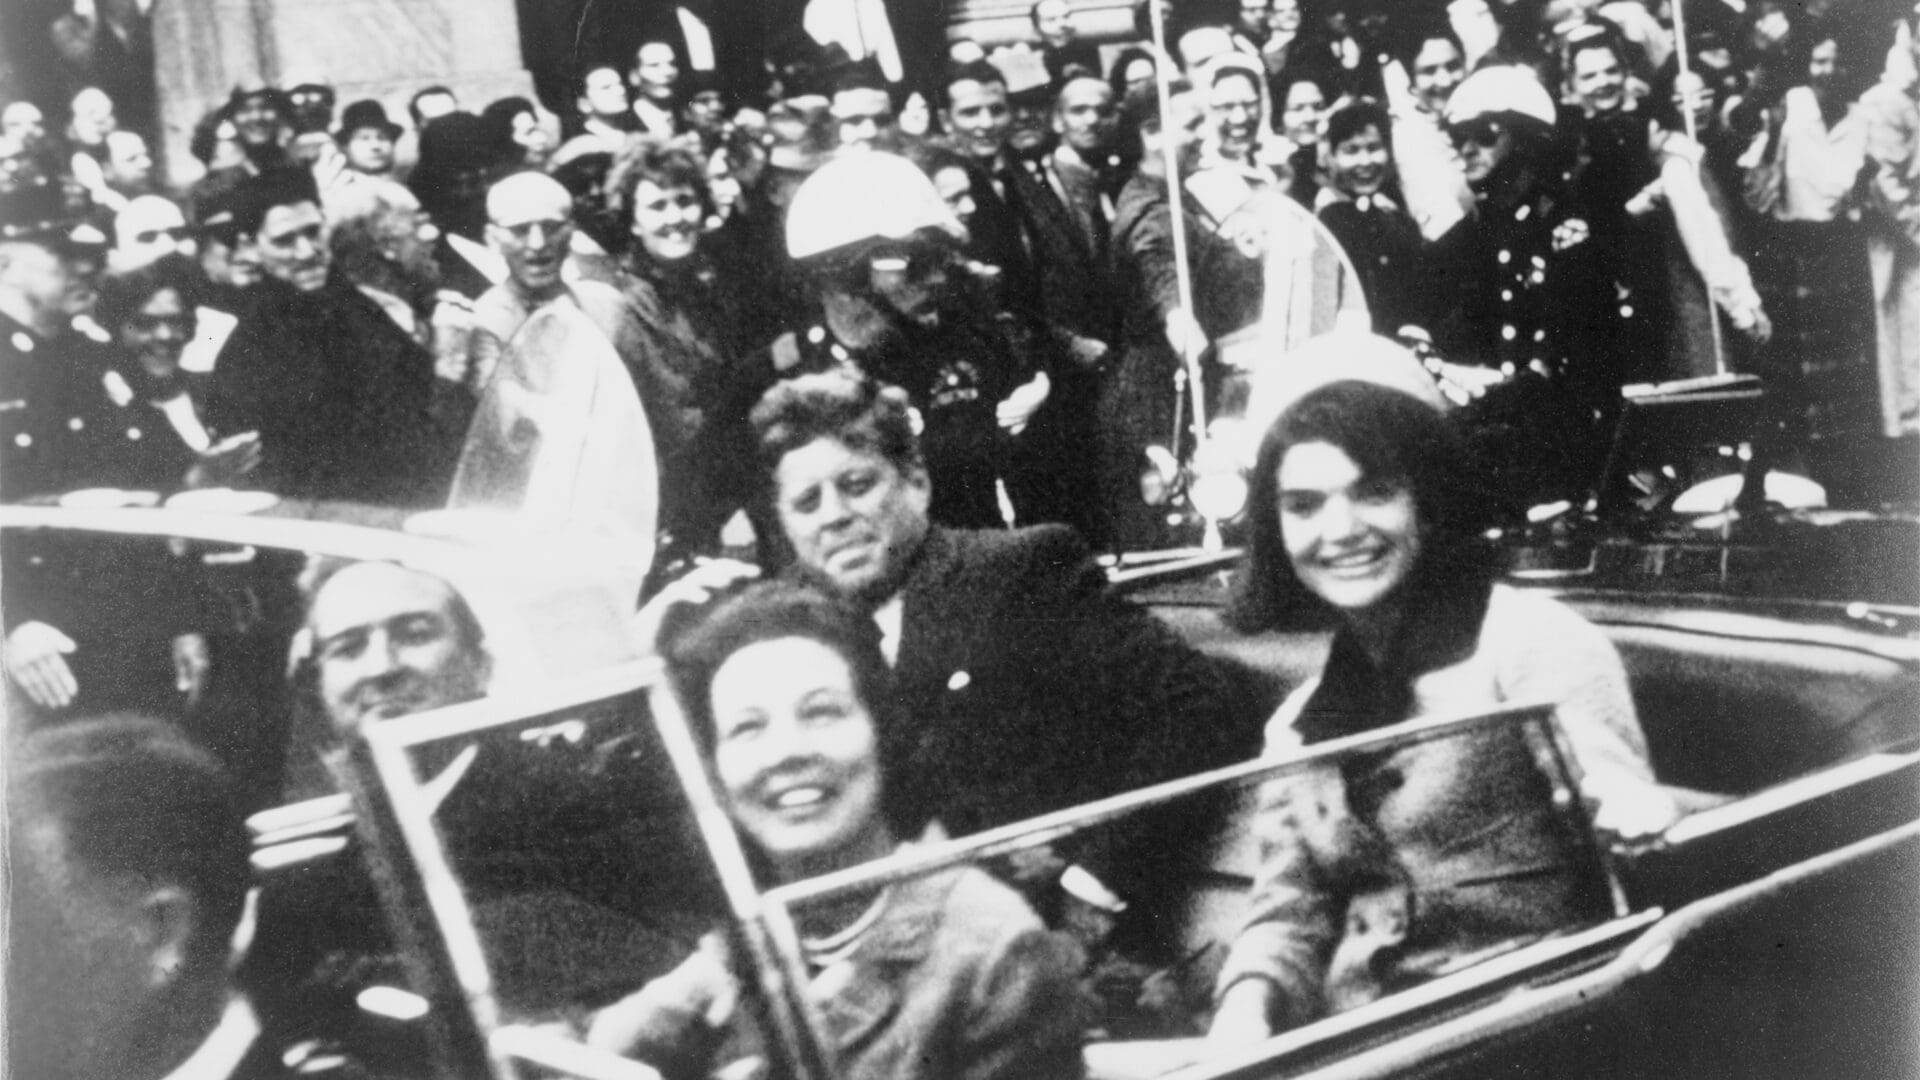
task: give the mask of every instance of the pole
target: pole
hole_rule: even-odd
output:
[[[1150,20],[1154,44],[1160,55],[1156,60],[1156,86],[1159,106],[1161,147],[1167,175],[1171,236],[1175,263],[1176,287],[1182,311],[1191,319],[1194,311],[1191,267],[1185,226],[1182,179],[1178,159],[1178,147],[1171,108],[1171,73],[1168,69],[1171,56],[1166,37],[1164,6],[1170,0],[1149,0]],[[1183,341],[1181,350],[1186,392],[1191,395],[1194,440],[1196,444],[1206,437],[1206,414],[1199,348],[1190,340]],[[1179,455],[1178,439],[1170,450]],[[1175,425],[1177,434],[1179,419],[1176,408]]]
[[[1695,145],[1699,145],[1699,137],[1691,101],[1695,80],[1691,68],[1683,0],[1671,0],[1678,69],[1676,85],[1686,87],[1688,93],[1681,103],[1682,124],[1686,135]],[[1727,372],[1722,326],[1717,303],[1713,297],[1711,284],[1702,280],[1707,292],[1707,304],[1716,375],[1725,376]]]

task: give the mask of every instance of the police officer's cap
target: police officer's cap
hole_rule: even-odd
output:
[[[0,242],[29,242],[64,251],[82,251],[107,247],[106,234],[85,217],[70,210],[60,185],[47,182],[24,185],[0,192]]]

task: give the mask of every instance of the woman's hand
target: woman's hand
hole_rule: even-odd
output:
[[[1236,982],[1222,995],[1206,1037],[1214,1053],[1232,1052],[1254,1046],[1273,1035],[1269,1018],[1274,986],[1263,979],[1251,978]]]
[[[700,606],[742,582],[760,576],[759,568],[748,563],[726,559],[700,560],[693,569],[661,590],[634,615],[628,626],[642,655],[657,655],[661,644],[659,640],[666,619],[673,610],[682,606]]]
[[[19,625],[7,635],[4,660],[7,673],[31,701],[43,708],[60,709],[71,705],[80,688],[64,657],[77,649],[76,643],[59,630],[43,622],[31,621]]]
[[[585,1041],[591,1047],[647,1061],[682,1060],[731,1021],[739,1001],[739,986],[728,970],[726,942],[717,932],[703,936],[698,949],[677,967],[593,1016]]]
[[[1652,785],[1646,785],[1628,797],[1618,794],[1614,797],[1598,801],[1593,808],[1593,826],[1603,838],[1631,846],[1651,840],[1677,821],[1681,815],[1679,807],[1667,793]]]
[[[242,477],[254,470],[260,464],[262,453],[258,432],[244,432],[219,441],[200,453],[198,461],[187,471],[185,486],[190,489],[232,487]]]

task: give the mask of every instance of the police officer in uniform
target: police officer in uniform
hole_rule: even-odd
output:
[[[820,314],[818,322],[776,339],[771,349],[773,369],[782,376],[846,366],[906,390],[922,424],[920,435],[933,487],[932,519],[953,527],[998,527],[1005,524],[997,493],[1013,445],[1047,395],[1046,383],[1028,372],[986,299],[968,288],[959,256],[963,230],[928,178],[903,158],[875,151],[837,159],[814,174],[797,192],[788,219],[788,250],[812,283]]]
[[[104,343],[75,329],[75,318],[89,314],[95,299],[95,281],[107,248],[104,234],[66,212],[57,186],[42,183],[0,194],[0,498],[9,501],[103,483],[132,484],[137,479],[125,470],[139,461],[137,444],[146,433],[140,426],[115,428],[119,410],[107,391],[109,366]]]
[[[1425,294],[1435,303],[1427,324],[1447,364],[1446,377],[1478,395],[1468,415],[1503,495],[1516,507],[1583,496],[1599,476],[1618,411],[1623,326],[1611,263],[1586,221],[1572,214],[1560,189],[1562,172],[1552,99],[1527,68],[1496,66],[1477,71],[1460,85],[1448,103],[1447,123],[1477,201],[1474,210],[1435,242]]]

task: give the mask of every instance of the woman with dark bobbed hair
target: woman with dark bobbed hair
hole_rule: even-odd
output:
[[[888,792],[887,776],[903,731],[877,626],[870,617],[809,586],[768,580],[716,601],[683,630],[668,629],[667,668],[732,822],[776,883],[790,883],[889,856],[927,823],[905,819]],[[1082,957],[1070,942],[1047,931],[1018,895],[979,869],[961,866],[794,912],[815,998],[839,1075],[854,1080],[1080,1076],[1083,1021],[1076,980]],[[688,1019],[715,1017],[711,1002],[730,998],[721,969],[698,958],[673,976],[690,999],[663,1009],[665,995],[654,986],[607,1010],[593,1025],[589,1042],[641,1056],[660,1056],[663,1011]],[[713,1042],[683,1028],[676,1044]]]
[[[1404,350],[1361,375],[1353,362],[1293,400],[1268,430],[1257,456],[1249,505],[1253,534],[1229,620],[1245,632],[1306,620],[1333,626],[1332,650],[1321,673],[1295,690],[1268,723],[1267,756],[1425,716],[1483,711],[1508,702],[1551,701],[1600,829],[1635,836],[1663,827],[1674,815],[1671,800],[1655,785],[1622,663],[1603,633],[1552,599],[1497,583],[1495,554],[1483,536],[1488,507],[1466,450],[1432,384]],[[1247,920],[1221,972],[1214,1037],[1232,1046],[1362,1003],[1437,973],[1470,954],[1513,944],[1609,913],[1604,885],[1575,852],[1579,844],[1551,803],[1530,736],[1504,725],[1275,777],[1260,792],[1261,859]]]

